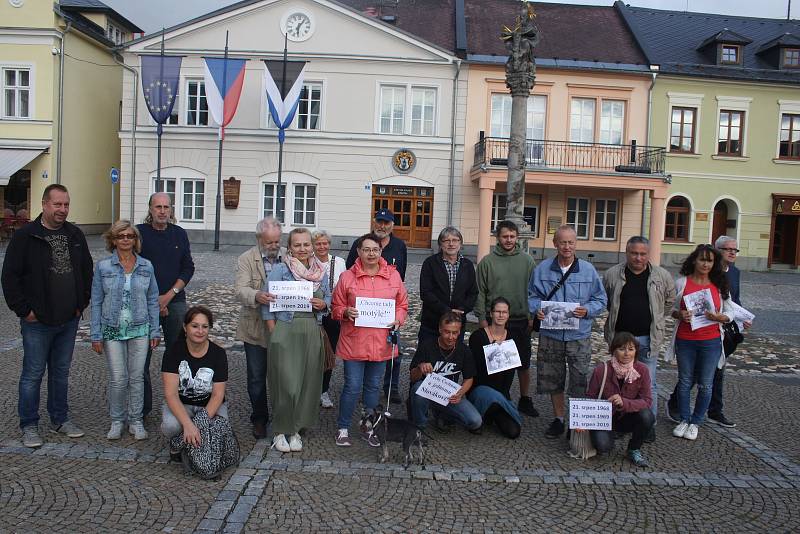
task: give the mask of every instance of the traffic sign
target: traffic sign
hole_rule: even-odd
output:
[[[118,169],[113,167],[112,166],[110,173],[110,175],[111,183],[114,184],[118,183],[120,179],[120,173]]]

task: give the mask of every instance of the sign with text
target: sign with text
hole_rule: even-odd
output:
[[[439,374],[432,373],[427,375],[420,386],[416,390],[417,395],[435,402],[443,406],[448,406],[450,397],[456,393],[460,388],[459,384]]]
[[[569,403],[569,429],[597,430],[612,431],[612,403],[606,400],[570,398]]]
[[[737,323],[740,333],[745,331],[744,324],[745,322],[752,323],[755,317],[753,313],[749,311],[732,301],[731,302],[734,311],[733,316],[733,320]]]
[[[270,303],[270,312],[284,311],[299,312],[312,312],[310,300],[313,296],[313,286],[312,282],[306,281],[268,281],[268,291],[276,296],[276,300]]]
[[[358,312],[358,316],[355,320],[355,326],[359,327],[378,328],[386,328],[395,321],[395,299],[386,299],[363,297],[356,297],[356,308]]]

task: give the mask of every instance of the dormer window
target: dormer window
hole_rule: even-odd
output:
[[[785,68],[800,68],[800,48],[783,48],[783,59],[782,66]]]
[[[730,65],[737,65],[741,63],[741,47],[738,45],[732,45],[724,44],[721,45],[720,58],[720,63]]]

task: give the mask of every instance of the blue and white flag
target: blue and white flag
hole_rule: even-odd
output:
[[[169,118],[178,95],[178,91],[182,56],[169,56],[164,54],[155,56],[141,56],[141,78],[144,97],[147,108],[153,119],[157,124],[157,133],[161,135],[163,125]]]
[[[269,109],[272,119],[279,129],[278,137],[281,144],[285,141],[285,129],[290,126],[296,113],[303,84],[306,61],[290,61],[285,63],[286,76],[283,80],[284,61],[264,60],[265,66],[265,85],[268,98]]]

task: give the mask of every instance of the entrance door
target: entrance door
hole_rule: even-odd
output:
[[[795,265],[796,263],[798,240],[798,223],[800,223],[800,217],[788,215],[776,215],[775,220],[772,254],[772,263],[782,263]]]
[[[717,238],[725,234],[726,236],[728,215],[728,208],[726,203],[722,200],[718,202],[714,208],[711,245],[715,243]]]
[[[379,185],[373,187],[373,212],[383,208],[388,208],[394,213],[395,219],[394,235],[404,241],[410,248],[429,248],[431,244],[432,226],[432,211],[433,189],[428,187],[394,186]]]

